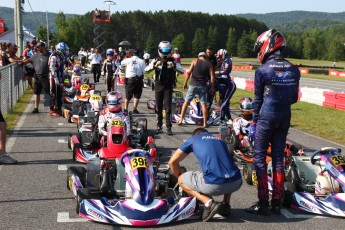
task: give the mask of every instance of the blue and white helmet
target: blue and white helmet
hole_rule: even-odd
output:
[[[161,58],[167,58],[171,56],[171,45],[169,41],[161,41],[158,46],[158,53]]]
[[[58,52],[62,52],[62,53],[66,51],[66,50],[70,50],[69,49],[68,45],[64,42],[59,42],[61,43],[58,43],[55,47],[57,51]]]

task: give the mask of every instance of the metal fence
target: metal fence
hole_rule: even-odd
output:
[[[19,98],[24,94],[24,90],[28,87],[27,81],[23,79],[23,65],[19,65],[15,63],[13,63],[0,68],[0,72],[1,76],[0,81],[0,108],[1,112],[4,116],[13,110],[14,107]]]

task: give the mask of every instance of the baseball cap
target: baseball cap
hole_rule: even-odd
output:
[[[207,57],[205,52],[200,52],[198,55],[198,57],[202,56]]]
[[[178,51],[178,48],[175,48],[173,49]]]
[[[40,42],[37,43],[36,47],[46,47],[46,46],[45,42],[40,41]]]

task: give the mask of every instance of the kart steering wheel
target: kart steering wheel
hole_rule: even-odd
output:
[[[316,159],[314,158],[318,155],[323,155],[333,150],[334,151],[338,151],[340,150],[332,147],[324,147],[322,148],[321,148],[315,151],[312,155],[310,159],[311,159],[311,163],[314,165],[317,161],[320,161],[320,158]]]
[[[128,156],[132,156],[133,154],[138,153],[138,155],[142,156],[146,156],[150,157],[149,152],[146,151],[141,149],[134,149],[127,151],[124,153],[122,155],[120,159],[120,161],[123,167],[124,165],[125,167],[123,160],[124,158]]]

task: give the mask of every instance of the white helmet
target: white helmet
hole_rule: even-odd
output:
[[[166,41],[161,41],[158,46],[158,53],[161,58],[167,58],[171,56],[171,46],[170,42]]]
[[[219,58],[223,60],[227,57],[227,51],[225,49],[221,49],[217,52],[216,56],[219,60]]]
[[[145,53],[143,56],[144,59],[150,59],[150,54],[149,53]]]

